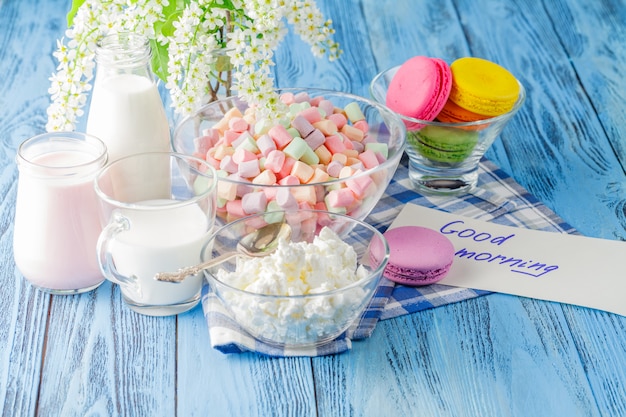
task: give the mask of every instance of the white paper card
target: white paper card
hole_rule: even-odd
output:
[[[609,240],[505,226],[473,219],[407,203],[390,227],[409,226],[421,226],[439,231],[451,240],[456,252],[453,264],[449,273],[439,284],[485,290],[565,303],[598,309],[626,316],[626,242]]]

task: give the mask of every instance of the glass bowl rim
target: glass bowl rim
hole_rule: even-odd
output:
[[[397,166],[404,152],[407,143],[406,134],[406,127],[401,116],[391,110],[383,103],[350,93],[342,92],[328,89],[299,87],[291,87],[287,88],[275,88],[278,93],[290,92],[294,93],[299,92],[313,92],[318,96],[326,96],[331,95],[343,97],[364,103],[378,110],[389,129],[390,135],[392,131],[400,130],[401,137],[396,148],[396,152],[374,168],[370,168],[346,177],[329,180],[321,182],[290,185],[272,184],[268,185],[260,184],[255,184],[250,181],[247,181],[224,177],[217,177],[217,181],[253,187],[282,188],[298,188],[314,186],[329,186],[349,180],[356,179],[366,176],[370,176],[377,172],[386,170],[394,166]],[[236,95],[232,95],[203,105],[195,110],[193,114],[186,116],[177,123],[171,138],[172,148],[176,152],[182,152],[176,147],[175,142],[183,126],[194,119],[196,116],[207,108],[217,106],[222,103],[230,101],[245,102],[242,98]]]
[[[384,235],[373,226],[366,222],[344,214],[336,213],[324,210],[307,209],[303,210],[300,209],[296,211],[279,210],[249,215],[238,219],[224,225],[215,230],[203,246],[201,254],[204,254],[210,244],[214,242],[219,233],[230,227],[235,227],[254,218],[258,218],[267,214],[285,213],[286,214],[300,212],[329,215],[354,224],[349,233],[352,233],[356,226],[364,227],[373,233],[383,245],[383,255],[379,261],[381,263],[365,277],[346,286],[314,294],[286,295],[266,294],[251,292],[234,287],[226,283],[219,279],[212,273],[208,269],[203,271],[210,283],[213,284],[213,281],[229,290],[243,295],[257,297],[267,300],[273,300],[277,299],[286,300],[292,300],[307,299],[331,296],[361,286],[375,279],[381,279],[389,259],[390,253],[390,248]],[[219,292],[215,291],[219,295]]]

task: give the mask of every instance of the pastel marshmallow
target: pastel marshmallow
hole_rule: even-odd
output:
[[[233,118],[229,120],[228,125],[230,129],[236,132],[242,132],[246,131],[249,127],[248,123],[244,118],[240,117],[233,117]]]
[[[365,117],[361,110],[360,105],[356,102],[352,102],[350,103],[344,107],[344,110],[349,120],[353,123],[360,121],[365,119]]]
[[[252,183],[258,185],[271,185],[276,184],[277,180],[275,173],[273,171],[266,169],[254,178],[253,177]]]
[[[231,200],[233,201],[228,201],[226,204],[226,209],[229,214],[235,218],[237,218],[245,216],[246,214],[243,208],[242,200]]]
[[[297,202],[306,202],[310,204],[315,204],[317,201],[317,194],[315,186],[311,185],[312,186],[300,186],[292,188],[292,193]]]
[[[299,179],[301,183],[307,183],[314,173],[314,169],[309,165],[301,161],[296,161],[292,167],[291,174]]]
[[[356,170],[350,166],[345,166],[340,170],[339,177],[340,178],[346,178],[351,176],[355,174]]]
[[[277,149],[282,149],[290,143],[293,139],[291,135],[284,126],[278,124],[269,129],[268,134],[272,138],[276,145]]]
[[[324,99],[324,97],[322,96],[318,96],[310,98],[309,103],[312,106],[318,107],[317,106],[320,104],[318,103]]]
[[[279,188],[276,193],[275,200],[279,207],[283,209],[293,208],[297,208],[297,201],[291,192],[289,188]]]
[[[312,166],[318,164],[320,161],[318,156],[311,148],[307,146],[304,153],[300,158],[301,161],[306,163]]]
[[[244,117],[240,110],[236,107],[232,107],[226,112],[221,120],[216,123],[213,127],[219,131],[223,134],[229,127],[229,122],[232,118],[239,117]]]
[[[333,153],[340,153],[345,150],[346,150],[345,144],[343,142],[342,138],[338,135],[332,135],[326,137],[324,145],[325,145],[327,149]]]
[[[328,164],[326,171],[331,177],[338,178],[342,169],[344,166],[341,162],[337,161],[333,161]]]
[[[234,142],[240,137],[241,133],[236,131],[232,130],[229,129],[224,132],[223,140],[224,144],[230,147],[231,147]]]
[[[332,153],[323,145],[320,145],[319,147],[315,149],[315,153],[318,157],[320,163],[327,165],[331,162],[332,157]]]
[[[324,144],[326,138],[324,134],[318,129],[314,128],[314,130],[310,132],[308,136],[304,137],[304,139],[308,146],[313,150],[317,149],[320,146]]]
[[[297,130],[302,138],[306,137],[315,129],[311,123],[304,117],[299,113],[291,122],[291,126]]]
[[[282,93],[279,98],[281,102],[282,102],[287,105],[289,105],[295,103],[295,98],[293,93],[289,92],[285,93]]]
[[[365,143],[364,145],[363,141],[359,142],[355,141],[351,141],[352,147],[355,150],[360,153],[364,151],[365,147]]]
[[[223,145],[219,145],[214,148],[215,150],[213,157],[219,160],[223,159],[225,155],[230,155],[234,154],[234,150],[232,147]]]
[[[242,148],[237,148],[239,149],[236,149],[232,156],[233,160],[235,163],[240,164],[245,161],[248,161],[257,160],[257,158],[256,154],[246,149]]]
[[[318,108],[322,110],[326,116],[333,114],[334,110],[334,105],[331,100],[323,99],[318,104]]]
[[[313,174],[311,178],[309,178],[308,183],[319,183],[324,182],[329,180],[330,176],[326,171],[318,167],[316,167]]]
[[[249,160],[243,161],[238,164],[238,168],[237,173],[243,178],[251,178],[255,177],[260,174],[260,168],[259,163],[257,159],[252,159],[254,160]]]
[[[340,113],[334,113],[328,116],[327,115],[327,120],[329,120],[333,122],[338,130],[342,128],[343,126],[347,124],[347,117]]]
[[[217,188],[217,197],[224,200],[229,201],[235,200],[237,196],[237,184],[235,183],[224,181],[218,181]]]
[[[322,120],[322,113],[320,113],[320,109],[317,107],[309,107],[311,108],[304,109],[299,115],[303,117],[311,124],[318,122]],[[329,113],[325,112],[323,113],[327,114]]]
[[[231,155],[227,155],[220,161],[219,166],[219,168],[229,173],[234,173],[238,171],[238,165],[233,159]]]
[[[231,145],[236,149],[244,149],[249,151],[253,153],[258,153],[259,149],[257,145],[257,141],[254,139],[250,133],[246,131],[239,136]]]
[[[300,92],[299,92],[294,95],[294,102],[297,103],[306,103],[308,104],[311,99],[308,93],[304,91]]]
[[[197,152],[201,154],[205,154],[216,144],[219,139],[219,132],[214,129],[206,129],[203,134],[203,135],[194,139],[194,148]]]
[[[370,149],[366,149],[366,150],[359,154],[357,157],[363,164],[363,166],[367,169],[373,168],[380,165],[380,163],[377,158],[375,153]]]
[[[339,129],[337,125],[334,121],[327,119],[317,122],[313,123],[313,126],[317,129],[321,131],[325,136],[328,136],[337,133]]]
[[[283,185],[291,186],[295,185],[299,185],[301,182],[299,178],[296,176],[291,174],[281,178],[278,182],[278,184]]]
[[[339,162],[343,165],[346,165],[348,157],[344,154],[342,153],[335,153],[330,160]]]
[[[353,127],[360,130],[365,133],[368,133],[369,129],[369,125],[367,121],[364,119],[353,123]]]
[[[327,194],[326,201],[327,206],[332,207],[341,207],[345,208],[353,204],[355,200],[355,197],[352,191],[348,188],[342,188],[338,189],[332,190]]]
[[[359,154],[359,153],[357,150],[353,149],[347,149],[342,152],[348,158],[357,158]],[[350,141],[346,141],[346,142],[350,142],[351,143]]]
[[[273,150],[268,153],[264,165],[266,170],[270,170],[275,173],[280,172],[285,162],[286,155],[282,151],[278,150]]]
[[[351,125],[347,124],[340,129],[341,132],[351,140],[360,142],[361,141],[362,141],[365,135],[363,131]]]
[[[351,140],[343,135],[342,136],[343,143],[347,151],[348,150],[354,150],[354,143],[356,143],[355,141]]]
[[[294,137],[290,143],[282,151],[287,155],[297,160],[301,158],[305,153],[308,146],[306,142],[302,138],[298,137]]]
[[[380,154],[384,157],[385,161],[388,157],[388,147],[386,143],[373,142],[365,144],[365,150],[369,149],[376,153]]]
[[[276,173],[277,177],[280,179],[285,177],[286,176],[291,174],[291,170],[296,161],[293,157],[286,156],[282,167],[279,172]]]
[[[362,176],[357,176],[354,178],[350,178],[346,180],[346,184],[349,189],[353,192],[355,196],[361,199],[365,197],[368,191],[368,188],[373,184],[373,180],[367,175]],[[362,171],[357,171],[358,173]]]
[[[267,157],[270,152],[277,149],[276,144],[268,134],[263,134],[257,138],[256,143],[258,148],[263,155]]]
[[[242,210],[247,214],[253,214],[257,213],[264,212],[267,206],[267,198],[264,192],[250,192],[242,197]]]

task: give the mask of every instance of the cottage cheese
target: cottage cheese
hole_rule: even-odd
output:
[[[246,294],[236,291],[224,291],[221,295],[239,323],[254,335],[267,340],[287,344],[315,344],[337,335],[337,330],[344,330],[356,319],[368,297],[366,292],[372,292],[373,288],[356,287],[330,294],[326,292],[343,288],[366,277],[369,272],[361,265],[357,266],[357,255],[353,248],[344,242],[331,229],[324,227],[312,243],[280,241],[276,251],[269,256],[258,258],[239,258],[235,272],[220,270],[217,274],[218,279],[238,289],[257,294],[263,294],[267,297]],[[297,296],[288,299],[280,296]]]

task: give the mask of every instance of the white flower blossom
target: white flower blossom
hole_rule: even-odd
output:
[[[118,0],[85,0],[73,17],[72,24],[65,32],[65,37],[58,40],[56,51],[52,54],[58,63],[56,71],[50,78],[47,131],[75,130],[77,119],[82,116],[95,72],[95,52],[98,39],[106,34],[118,32],[131,32],[140,34],[153,41],[161,54],[167,56],[157,73],[164,81],[176,113],[187,115],[219,93],[231,93],[231,87],[259,113],[258,118],[279,118],[282,104],[278,98],[271,75],[274,52],[287,32],[286,23],[290,24],[298,35],[311,46],[312,53],[316,56],[326,55],[332,61],[342,54],[339,45],[332,40],[333,31],[331,20],[325,20],[313,0],[185,0],[146,0],[140,1]]]

